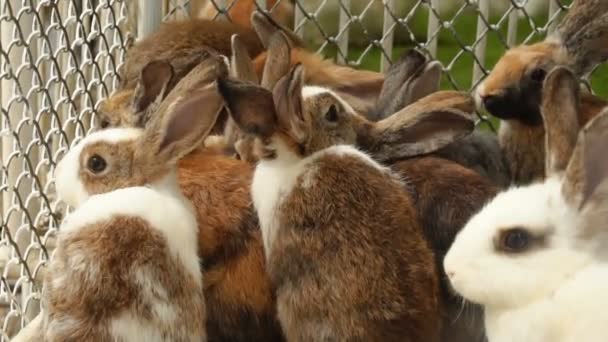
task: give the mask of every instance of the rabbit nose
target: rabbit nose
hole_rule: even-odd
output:
[[[482,101],[484,105],[487,110],[491,111],[490,109],[496,106],[500,100],[499,96],[493,95],[487,95],[482,97]]]

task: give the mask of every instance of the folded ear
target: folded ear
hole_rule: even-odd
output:
[[[224,100],[225,104],[229,111],[231,117],[238,128],[245,133],[254,135],[263,138],[271,137],[277,129],[277,117],[272,93],[268,90],[260,86],[233,79],[223,78],[218,81],[218,89]]]
[[[566,172],[562,190],[567,201],[574,207],[581,209],[595,198],[605,200],[608,196],[608,187],[605,186],[608,179],[608,160],[605,149],[608,144],[608,108],[592,120],[582,129],[579,135],[576,147],[574,151]]]
[[[292,68],[290,72],[278,81],[273,91],[273,95],[279,126],[284,130],[298,143],[304,143],[307,139],[310,133],[311,125],[311,120],[308,114],[304,110],[303,106],[304,102],[302,94],[302,90],[304,85],[304,70],[301,64],[297,64]]]
[[[541,112],[544,121],[545,131],[545,172],[547,176],[557,173],[563,172],[566,168],[570,159],[576,143],[579,130],[579,107],[580,89],[578,80],[572,72],[564,67],[557,67],[550,72],[544,81]]]
[[[158,111],[163,115],[157,115],[153,117],[145,132],[137,152],[147,154],[159,163],[174,163],[200,145],[212,129],[223,107],[223,102],[213,81],[193,88],[186,92],[173,96],[169,96],[162,104]]]
[[[385,77],[377,102],[373,117],[369,118],[375,121],[389,116],[406,106],[408,103],[404,96],[404,88],[406,88],[418,71],[425,67],[426,57],[416,49],[410,49],[389,67],[388,71],[385,73]]]
[[[246,47],[239,36],[235,33],[231,38],[232,56],[230,64],[231,66],[231,75],[235,78],[251,82],[255,84],[259,84],[258,78],[255,72],[252,59],[250,57]]]
[[[257,10],[252,13],[251,20],[252,25],[265,48],[268,49],[273,35],[278,32],[283,32],[286,36],[289,42],[292,47],[300,47],[304,45],[301,39],[292,31],[276,22],[269,14]]]
[[[475,125],[475,107],[473,99],[466,93],[451,91],[444,91],[435,93],[422,99],[387,118],[372,124],[366,129],[360,130],[357,142],[359,146],[370,153],[378,160],[384,162],[417,156],[431,153],[473,132]]]
[[[142,70],[134,94],[132,104],[133,112],[142,115],[148,109],[151,104],[156,103],[157,105],[168,95],[170,83],[171,83],[174,76],[174,72],[171,64],[167,61],[158,60],[148,63]],[[141,122],[141,126],[142,128],[145,124],[144,120],[136,120]]]
[[[569,64],[579,76],[589,72],[594,66],[608,60],[608,2],[604,0],[575,0],[567,14],[562,21],[556,32],[557,38],[565,48],[568,55]]]
[[[269,43],[266,61],[263,72],[261,84],[264,88],[272,90],[280,78],[289,73],[291,60],[291,49],[287,37],[284,33],[279,31],[273,34],[269,42]]]

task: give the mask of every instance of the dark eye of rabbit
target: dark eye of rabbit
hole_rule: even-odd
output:
[[[532,238],[532,236],[525,230],[521,228],[514,228],[502,232],[499,241],[499,248],[504,251],[510,253],[516,253],[524,251],[529,248]]]
[[[546,72],[544,69],[540,68],[537,68],[533,70],[530,75],[531,79],[536,82],[541,83],[543,82],[546,76]]]
[[[104,171],[106,169],[107,165],[106,161],[100,156],[96,154],[95,154],[88,159],[87,164],[87,168],[93,173],[100,173]]]
[[[100,124],[100,128],[104,129],[108,127],[110,124],[108,120],[102,120]]]
[[[338,110],[336,106],[335,105],[331,105],[325,115],[325,119],[329,122],[331,122],[333,123],[338,121]]]

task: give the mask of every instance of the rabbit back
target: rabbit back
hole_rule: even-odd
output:
[[[290,190],[279,194],[275,215],[277,227],[268,254],[268,271],[277,292],[278,315],[287,338],[296,341],[332,339],[339,340],[400,341],[408,338],[414,341],[435,341],[439,332],[438,294],[438,279],[431,251],[422,236],[412,201],[405,191],[400,190],[400,183],[382,167],[351,147],[337,146],[319,152],[305,159],[295,167],[302,171],[291,174],[295,182]],[[256,179],[259,175],[257,171],[254,180],[254,193],[256,188]]]
[[[62,227],[58,242],[58,247],[50,264],[50,269],[45,280],[44,303],[46,341],[94,341],[137,340],[143,338],[147,341],[197,341],[206,340],[205,326],[206,315],[202,287],[202,280],[196,253],[196,226],[190,213],[179,200],[167,197],[147,188],[126,188],[105,194],[93,196],[73,213]],[[150,206],[163,209],[160,213],[150,214]]]

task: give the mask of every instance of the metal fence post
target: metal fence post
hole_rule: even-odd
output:
[[[474,49],[474,54],[476,58],[480,63],[474,63],[473,78],[473,86],[483,77],[487,42],[487,33],[488,29],[484,20],[489,20],[490,10],[490,0],[478,0],[479,12],[479,17],[477,23],[477,30],[476,34],[477,44]]]
[[[162,20],[162,7],[158,1],[143,0],[139,0],[138,8],[137,25],[137,35],[138,39],[145,37],[156,30],[160,24]]]
[[[395,10],[395,0],[383,0],[384,8],[383,28],[382,47],[384,51],[383,58],[381,58],[381,71],[386,72],[392,63],[392,52],[394,40],[394,31],[395,21],[393,17]]]

